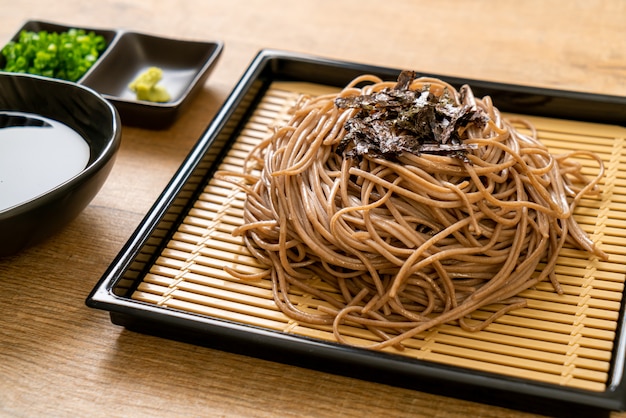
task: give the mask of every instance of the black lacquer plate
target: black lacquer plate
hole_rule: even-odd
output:
[[[265,49],[257,55],[229,97],[147,215],[86,300],[88,306],[109,311],[113,323],[133,330],[243,354],[381,383],[528,411],[558,416],[588,416],[626,409],[626,389],[623,375],[626,346],[624,331],[624,308],[622,304],[614,347],[612,369],[604,392],[593,392],[471,370],[321,341],[136,301],[129,297],[212,173],[229,143],[245,123],[256,102],[273,81],[300,81],[342,87],[359,74],[372,73],[389,80],[395,80],[401,70],[332,60]],[[430,74],[420,74],[442,78],[454,85],[470,84],[477,97],[489,95],[502,111],[564,119],[624,125],[626,121],[626,98],[553,90],[456,78]]]

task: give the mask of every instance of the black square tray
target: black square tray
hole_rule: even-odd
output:
[[[626,354],[626,339],[624,323],[624,305],[622,301],[608,382],[604,392],[592,392],[396,356],[292,335],[239,323],[181,311],[133,300],[130,295],[177,226],[212,173],[228,145],[244,124],[256,102],[273,81],[300,81],[342,87],[359,74],[371,73],[390,80],[395,79],[400,70],[331,60],[279,51],[263,50],[255,58],[220,110],[147,215],[87,298],[86,303],[90,307],[109,311],[113,323],[138,332],[147,333],[238,353],[397,386],[518,409],[555,415],[566,415],[573,412],[578,416],[626,409],[626,384],[624,376],[624,362]],[[442,78],[454,85],[470,84],[477,97],[490,95],[501,111],[566,119],[622,125],[626,124],[626,98],[553,90],[464,79],[428,74],[421,74]]]

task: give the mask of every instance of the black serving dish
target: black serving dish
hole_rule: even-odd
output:
[[[95,91],[79,84],[38,76],[0,72],[0,112],[19,112],[40,116],[60,122],[77,132],[88,143],[89,153],[86,167],[76,175],[44,192],[16,205],[0,209],[0,256],[11,254],[40,241],[55,233],[80,213],[100,190],[113,166],[115,158],[121,139],[121,129],[119,116],[115,108]]]
[[[113,323],[138,332],[148,333],[239,353],[368,380],[512,408],[558,416],[566,416],[572,413],[582,416],[626,408],[626,383],[624,376],[624,361],[626,350],[626,336],[624,332],[624,308],[622,303],[614,345],[612,370],[604,392],[587,391],[407,358],[322,341],[141,302],[130,298],[131,293],[145,274],[212,174],[229,144],[245,124],[254,105],[274,81],[297,81],[342,87],[358,75],[365,73],[375,74],[386,80],[395,80],[401,70],[325,59],[264,49],[253,61],[223,106],[140,225],[87,298],[86,303],[90,307],[109,311]],[[468,83],[478,97],[490,95],[501,111],[566,119],[623,125],[626,121],[626,98],[560,91],[425,74],[441,78],[456,86]]]
[[[16,33],[11,40],[17,40],[22,30],[35,31],[63,32],[73,28],[81,29],[101,35],[105,38],[107,46],[94,64],[77,82],[93,89],[101,94],[115,105],[119,113],[123,124],[153,129],[161,129],[166,128],[173,123],[192,98],[202,87],[218,59],[223,48],[223,42],[206,42],[172,39],[124,30],[99,29],[65,25],[39,21],[27,21]],[[138,100],[128,86],[140,73],[152,66],[160,67],[163,71],[163,78],[160,83],[172,97],[168,102],[160,103]],[[0,68],[4,68],[6,60],[0,55]]]
[[[199,42],[175,40],[133,32],[121,32],[114,46],[96,67],[82,79],[82,83],[101,93],[116,106],[122,117],[123,122],[144,127],[161,128],[170,125],[189,101],[189,98],[201,88],[221,51],[222,44],[213,42]],[[163,69],[163,78],[160,84],[171,94],[171,100],[163,104],[137,100],[133,92],[129,90],[128,85],[137,76],[151,65]]]

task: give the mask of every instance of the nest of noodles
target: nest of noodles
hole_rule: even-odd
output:
[[[357,78],[338,94],[300,98],[288,124],[278,128],[249,154],[242,173],[217,173],[245,189],[244,223],[235,233],[241,235],[250,251],[266,269],[262,274],[246,275],[230,269],[232,275],[244,279],[271,278],[276,305],[288,316],[304,324],[332,325],[337,341],[351,343],[341,332],[341,324],[359,325],[370,330],[378,340],[368,348],[400,347],[403,340],[439,324],[453,322],[465,329],[477,331],[510,310],[524,306],[525,300],[515,296],[543,280],[550,280],[556,292],[562,292],[553,272],[559,252],[566,243],[606,259],[573,218],[572,212],[583,195],[598,192],[597,185],[604,173],[602,161],[593,154],[575,151],[567,155],[552,155],[539,141],[531,124],[526,124],[532,134],[523,135],[502,117],[489,98],[476,99],[467,85],[458,91],[440,79],[415,78],[413,73],[403,72],[397,82],[385,82],[369,74]],[[572,156],[596,159],[599,169],[596,177],[587,179]],[[479,325],[469,325],[472,312],[495,303],[500,309]],[[323,301],[318,307],[298,307],[292,300],[292,294],[308,293]],[[423,97],[430,97],[430,114],[420,116],[418,107],[425,107]],[[413,117],[414,131],[399,119]],[[441,107],[444,117],[432,110]],[[432,132],[422,132],[428,124]]]

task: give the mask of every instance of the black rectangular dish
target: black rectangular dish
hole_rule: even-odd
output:
[[[18,29],[10,41],[17,42],[22,31],[38,33],[42,31],[53,33],[62,33],[72,29],[80,29],[103,37],[106,46],[91,67],[76,82],[92,89],[101,94],[117,108],[123,124],[152,129],[163,129],[172,124],[189,103],[194,95],[201,89],[204,82],[210,74],[220,55],[223,48],[222,41],[211,41],[207,42],[166,38],[122,29],[90,28],[29,19]],[[129,83],[150,67],[157,67],[162,70],[163,76],[159,84],[170,94],[170,99],[165,102],[155,102],[144,100],[139,100],[129,88]],[[5,68],[6,58],[0,54],[0,69]]]
[[[231,318],[139,300],[133,296],[187,215],[195,210],[194,205],[220,163],[226,160],[236,137],[245,130],[255,108],[274,83],[281,82],[310,83],[339,89],[360,74],[369,73],[394,81],[401,70],[331,60],[265,49],[257,55],[220,110],[147,215],[85,301],[89,307],[109,311],[113,323],[134,331],[152,334],[238,353],[397,386],[550,415],[586,415],[626,409],[626,388],[624,378],[624,361],[626,353],[626,337],[624,333],[624,307],[619,283],[616,288],[620,297],[613,299],[615,329],[608,333],[601,333],[600,344],[608,345],[610,359],[602,389],[592,390],[540,381],[520,376],[413,358],[351,347],[309,336],[298,335]],[[476,96],[490,96],[501,111],[525,115],[622,126],[626,123],[626,99],[619,97],[553,90],[431,75],[445,80],[455,86],[470,84]]]

